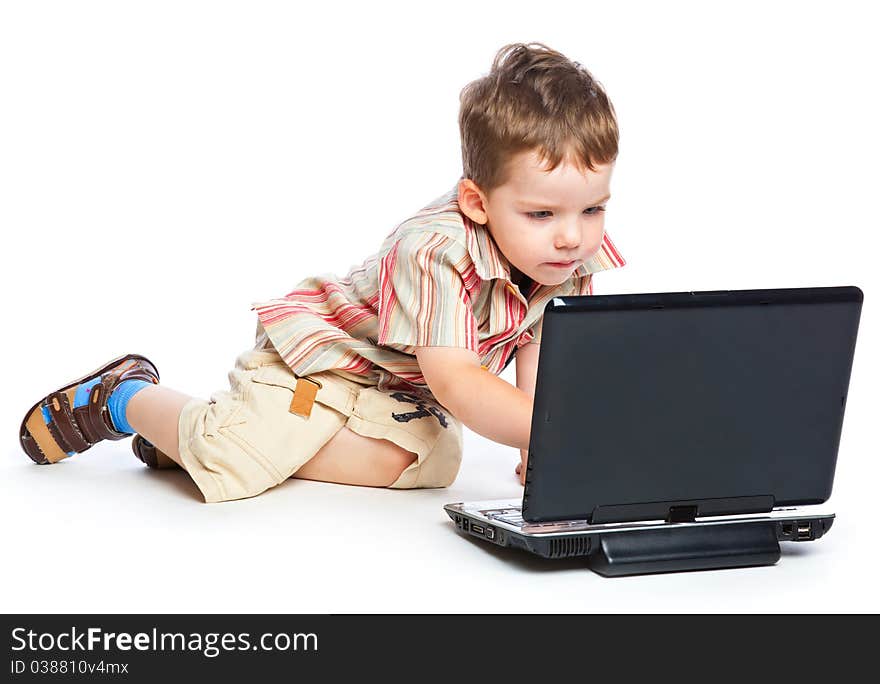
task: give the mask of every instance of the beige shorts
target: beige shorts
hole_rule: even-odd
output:
[[[438,403],[403,392],[380,392],[376,387],[362,385],[332,372],[316,373],[307,377],[319,386],[307,418],[302,415],[302,400],[294,401],[298,379],[274,348],[249,350],[239,355],[229,376],[230,389],[213,393],[209,401],[194,399],[186,404],[179,419],[179,451],[184,466],[209,503],[252,497],[288,479],[344,426],[363,436],[388,440],[418,455],[415,459],[389,487],[398,489],[448,487],[457,476],[462,456],[461,424]],[[302,396],[316,385],[303,386]]]

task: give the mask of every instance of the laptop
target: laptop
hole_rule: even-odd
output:
[[[531,426],[528,466],[522,498],[449,503],[443,507],[460,533],[494,545],[517,548],[549,559],[583,557],[595,573],[610,576],[775,564],[780,559],[780,542],[813,542],[828,532],[835,518],[829,504],[864,293],[855,286],[705,291],[557,297],[546,305]]]

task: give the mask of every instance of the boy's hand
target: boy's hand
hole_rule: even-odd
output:
[[[528,462],[528,452],[525,450],[521,450],[521,461],[517,465],[515,469],[515,473],[519,476],[520,484],[524,486],[525,483],[526,469]]]

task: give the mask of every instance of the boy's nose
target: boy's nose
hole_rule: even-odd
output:
[[[565,225],[557,234],[555,238],[555,245],[557,249],[574,249],[580,246],[580,242],[581,236],[579,227],[575,225]]]

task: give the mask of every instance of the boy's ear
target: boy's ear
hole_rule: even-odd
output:
[[[485,225],[488,221],[488,215],[485,208],[487,201],[485,195],[471,179],[463,178],[458,182],[458,203],[462,212],[475,223]]]

